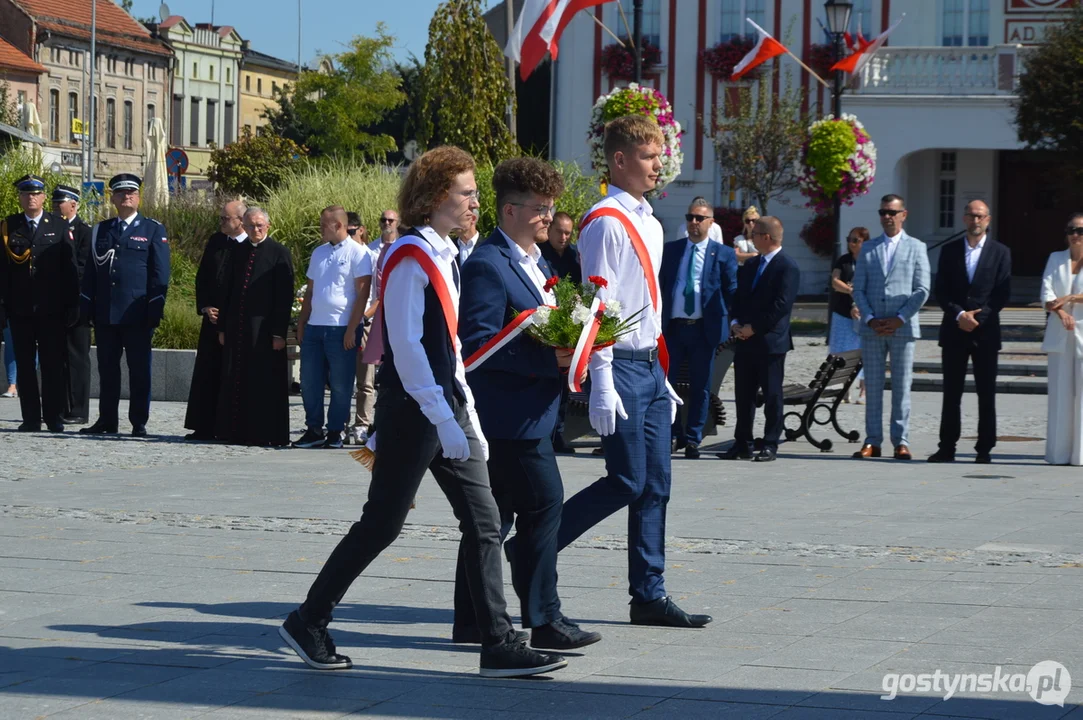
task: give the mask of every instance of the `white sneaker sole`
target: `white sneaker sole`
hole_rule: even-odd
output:
[[[313,660],[308,656],[290,634],[285,630],[284,626],[280,626],[278,632],[280,636],[306,664],[313,668],[321,670],[329,670],[350,669],[352,666],[352,661],[347,661],[343,663],[320,663]]]
[[[560,661],[546,665],[527,668],[499,669],[480,668],[479,673],[481,677],[496,678],[526,677],[549,672],[561,669],[567,666],[567,660],[563,659]]]

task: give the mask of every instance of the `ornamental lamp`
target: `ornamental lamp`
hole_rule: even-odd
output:
[[[827,27],[829,32],[835,36],[839,36],[847,32],[854,3],[843,0],[827,0],[824,6],[827,20]]]

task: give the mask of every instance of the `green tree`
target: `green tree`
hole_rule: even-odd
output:
[[[285,92],[279,93],[279,109],[265,115],[276,129],[282,126],[293,127],[300,137],[290,138],[309,148],[315,154],[329,155],[359,153],[369,159],[384,160],[388,154],[396,149],[396,143],[389,134],[372,131],[387,115],[407,101],[401,89],[402,80],[392,67],[392,48],[396,39],[387,33],[384,24],[378,23],[376,38],[357,36],[351,40],[349,50],[332,56],[335,68],[329,72],[304,71],[294,86],[292,95]],[[286,113],[295,113],[295,120]]]
[[[287,84],[272,89],[272,97],[277,106],[271,105],[262,110],[260,115],[269,122],[260,130],[291,140],[299,145],[304,145],[316,131],[303,122],[298,114],[296,106],[293,101],[293,85]]]
[[[7,81],[0,80],[0,123],[18,126],[18,111],[16,103],[12,95],[11,87]]]
[[[1029,52],[1025,57],[1025,73],[1020,76],[1015,107],[1015,121],[1019,139],[1031,149],[1057,150],[1066,154],[1065,160],[1083,176],[1080,165],[1083,160],[1083,6],[1077,6],[1065,22],[1050,29],[1043,44]]]
[[[760,77],[758,93],[754,94],[751,87],[742,87],[735,98],[726,97],[723,107],[715,108],[716,124],[706,132],[715,146],[715,155],[724,175],[731,175],[738,186],[754,198],[762,213],[767,214],[770,201],[798,188],[797,164],[807,132],[808,120],[802,111],[802,95],[795,84],[785,82],[778,97],[773,99],[771,75]]]
[[[271,133],[255,136],[246,128],[238,141],[213,151],[208,168],[208,176],[223,191],[230,194],[259,198],[265,197],[268,192],[278,187],[293,167],[305,162],[306,150],[290,139]]]
[[[503,54],[484,21],[480,0],[447,0],[438,7],[430,23],[422,76],[422,101],[419,115],[418,142],[424,148],[445,144],[456,145],[470,152],[478,161],[495,163],[518,152],[506,124],[509,106],[514,113],[514,95],[506,77]]]

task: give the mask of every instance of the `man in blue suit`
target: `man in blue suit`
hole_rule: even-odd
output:
[[[732,309],[731,332],[737,339],[734,364],[737,419],[734,445],[719,457],[730,460],[752,458],[753,427],[757,391],[762,389],[764,397],[765,425],[762,450],[754,459],[760,462],[774,461],[783,428],[783,395],[782,391],[786,353],[793,349],[790,327],[791,312],[800,287],[800,271],[796,263],[782,251],[783,227],[777,217],[765,216],[756,221],[752,234],[752,240],[759,255],[745,263],[739,272],[736,299]]]
[[[92,265],[84,273],[82,291],[84,311],[95,327],[100,388],[98,421],[79,431],[85,434],[112,434],[118,431],[118,410],[120,395],[120,361],[122,353],[127,357],[130,384],[129,415],[133,436],[144,437],[149,416],[151,381],[151,339],[164,314],[165,299],[170,277],[170,254],[166,230],[162,224],[138,214],[141,179],[133,174],[118,174],[111,179],[112,202],[118,215],[98,223],[92,231],[91,250]]]
[[[597,642],[601,634],[585,631],[563,616],[556,587],[557,537],[563,505],[563,487],[551,439],[557,416],[562,380],[561,368],[570,365],[570,353],[541,345],[523,333],[495,353],[467,375],[484,435],[489,443],[488,470],[493,493],[501,513],[503,537],[516,519],[517,537],[505,549],[512,563],[512,582],[520,601],[523,626],[532,629],[532,647],[567,651]],[[546,285],[553,272],[537,245],[545,241],[554,210],[553,202],[563,191],[563,178],[551,165],[535,158],[519,158],[501,162],[493,176],[499,227],[485,242],[478,245],[463,266],[458,330],[465,357],[475,354],[519,313],[545,304],[555,305],[556,299]],[[461,547],[457,571],[453,636],[454,642],[481,642],[464,570],[465,553]]]
[[[737,263],[734,249],[716,242],[708,242],[710,229],[713,225],[713,208],[701,197],[692,202],[685,217],[688,237],[664,245],[660,273],[662,292],[662,320],[671,369],[675,373],[687,359],[690,387],[687,408],[687,422],[683,429],[679,412],[672,426],[674,449],[684,449],[686,458],[699,459],[703,432],[709,408],[709,396],[715,351],[729,334],[727,317],[737,286]]]

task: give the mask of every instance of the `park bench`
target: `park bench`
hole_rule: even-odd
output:
[[[804,406],[800,411],[789,411],[784,416],[784,421],[794,417],[799,423],[796,429],[785,428],[786,440],[793,441],[803,437],[822,452],[831,452],[833,444],[831,439],[819,440],[812,435],[813,425],[832,425],[838,434],[852,444],[860,440],[860,433],[856,431],[845,432],[839,425],[837,414],[838,407],[847,395],[862,367],[861,350],[854,350],[836,354],[829,354],[808,385],[788,384],[783,386],[783,404],[790,406]],[[757,395],[757,406],[763,406],[762,392]]]

